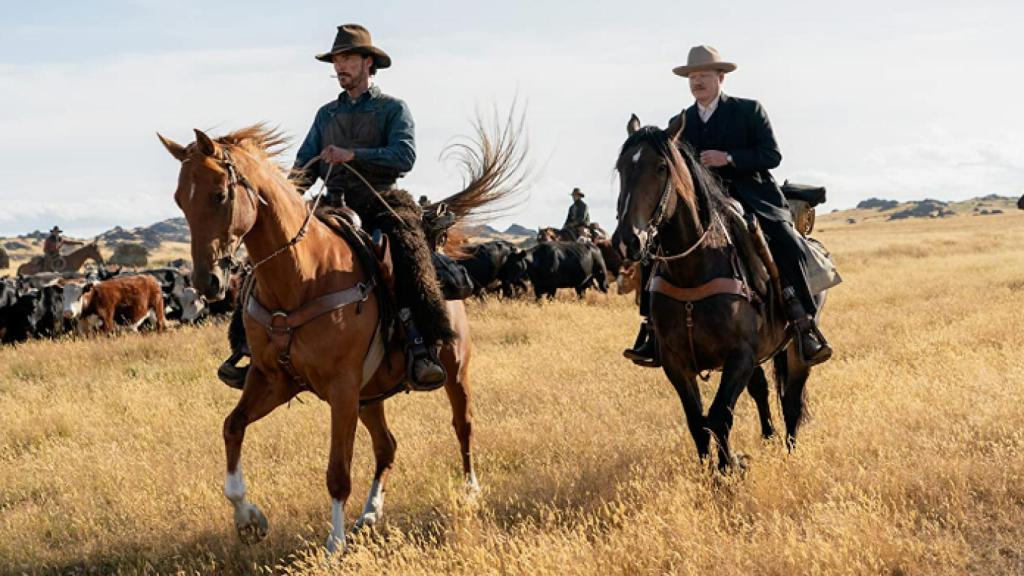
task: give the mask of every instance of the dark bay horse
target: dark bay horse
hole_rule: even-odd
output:
[[[668,130],[642,126],[634,115],[627,125],[628,138],[623,145],[616,166],[620,176],[616,238],[631,260],[638,261],[646,257],[656,262],[650,313],[664,370],[681,399],[687,422],[701,460],[707,459],[712,435],[717,442],[718,468],[725,470],[738,463],[729,444],[735,402],[747,386],[757,405],[764,437],[774,435],[768,400],[768,385],[761,363],[772,357],[787,430],[787,445],[792,448],[803,416],[805,386],[810,370],[800,363],[777,299],[772,293],[759,295],[737,264],[750,253],[738,252],[738,239],[747,232],[732,224],[742,220],[727,214],[729,201],[715,178],[694,159],[692,151],[676,144],[684,126],[670,126]],[[721,384],[705,417],[697,377],[702,371],[722,370]]]
[[[62,255],[63,264],[60,270],[53,270],[52,272],[68,273],[77,271],[89,260],[95,261],[98,265],[103,265],[104,261],[96,242],[92,242],[66,255]],[[45,263],[44,257],[38,256],[33,258],[28,262],[21,265],[17,270],[17,275],[30,275],[52,271],[44,269]]]
[[[242,242],[253,262],[266,262],[255,267],[252,297],[267,310],[295,311],[318,297],[355,294],[344,303],[289,330],[267,330],[250,312],[245,315],[245,331],[253,356],[238,404],[225,420],[223,431],[227,461],[224,493],[233,505],[235,523],[241,539],[249,544],[263,539],[269,528],[265,516],[247,499],[240,458],[246,428],[301,392],[309,390],[331,406],[331,442],[326,483],[332,502],[332,528],[326,544],[329,553],[345,546],[345,506],[351,492],[351,466],[357,423],[362,421],[370,433],[377,468],[369,495],[356,527],[373,525],[382,515],[385,484],[395,458],[396,442],[388,427],[382,401],[361,405],[361,400],[377,398],[396,387],[406,375],[402,347],[387,349],[387,360],[367,361],[376,349],[382,301],[366,285],[372,280],[351,246],[320,219],[307,217],[309,208],[273,159],[286,142],[280,134],[257,125],[215,139],[196,129],[196,141],[186,147],[159,136],[165,147],[181,164],[175,199],[190,227],[194,288],[206,297],[215,297],[224,284],[214,276],[216,263],[230,257]],[[519,182],[515,175],[521,160],[516,131],[505,130],[491,140],[481,131],[476,149],[466,145],[469,182],[466,189],[444,201],[461,217],[469,210],[508,195]],[[472,492],[479,489],[472,458],[472,418],[469,367],[472,351],[467,316],[462,301],[451,301],[447,309],[458,337],[439,354],[448,376],[444,385],[452,407],[454,429],[460,445],[465,482]],[[290,367],[305,384],[300,385],[281,359],[272,340],[286,331],[290,338]]]

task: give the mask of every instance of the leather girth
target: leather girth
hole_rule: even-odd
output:
[[[693,288],[686,288],[675,286],[663,277],[655,275],[650,282],[649,291],[659,293],[681,302],[696,302],[717,295],[728,294],[740,296],[750,301],[752,297],[750,289],[741,279],[719,277]]]
[[[290,348],[293,332],[305,324],[321,316],[354,303],[358,305],[365,302],[374,289],[375,282],[371,279],[368,283],[361,282],[349,288],[324,295],[305,303],[297,309],[291,312],[280,310],[271,312],[258,302],[254,294],[250,294],[245,309],[247,315],[267,330],[271,346],[277,350],[278,364],[295,383],[308,388],[308,384],[297,371],[291,361]]]

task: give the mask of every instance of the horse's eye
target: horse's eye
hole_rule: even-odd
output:
[[[211,196],[215,204],[224,204],[228,198],[228,194],[226,190],[220,190],[211,195]]]
[[[663,163],[658,165],[657,170],[658,174],[660,175],[664,175],[667,171],[667,165]]]

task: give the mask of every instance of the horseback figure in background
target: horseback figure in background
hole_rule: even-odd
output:
[[[785,198],[769,171],[780,164],[781,155],[765,110],[757,101],[728,96],[720,90],[726,74],[736,69],[736,64],[722,61],[714,47],[698,46],[690,50],[687,64],[673,69],[675,74],[688,78],[691,92],[696,100],[695,104],[670,121],[670,126],[683,126],[679,139],[693,148],[701,164],[716,177],[731,197],[742,205],[749,228],[758,230],[754,236],[765,239],[780,276],[785,313],[794,330],[802,361],[808,366],[819,364],[831,358],[832,350],[816,323],[817,307],[807,281],[807,262],[810,257],[797,233]],[[645,318],[633,348],[624,351],[624,355],[639,365],[658,366],[656,337],[649,320],[650,294],[645,289],[641,294],[641,315]],[[652,267],[644,266],[643,286],[647,286]]]
[[[583,237],[590,237],[590,218],[587,204],[583,200],[585,194],[577,187],[572,190],[571,195],[573,199],[573,203],[570,207],[565,222],[563,226],[562,235],[565,239],[574,240]]]
[[[63,270],[65,266],[65,261],[60,252],[64,246],[81,246],[85,244],[84,242],[63,238],[63,232],[58,226],[54,226],[45,240],[43,246],[44,269],[55,272]]]

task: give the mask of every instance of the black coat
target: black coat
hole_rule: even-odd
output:
[[[697,155],[706,150],[718,150],[731,154],[734,164],[711,169],[725,184],[731,195],[740,201],[747,210],[755,212],[759,217],[779,221],[791,221],[787,201],[769,171],[779,165],[782,157],[775,139],[769,119],[763,107],[757,101],[722,95],[717,108],[706,124],[700,118],[698,106],[694,105],[687,110],[683,139],[693,148]]]

